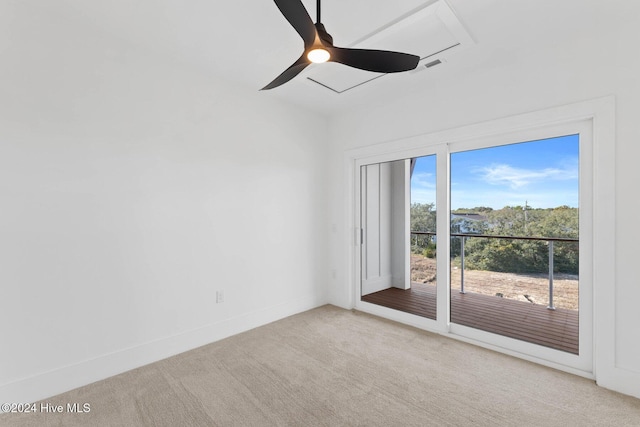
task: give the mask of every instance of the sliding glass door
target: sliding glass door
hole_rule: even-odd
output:
[[[450,161],[451,175],[451,232],[451,280],[450,321],[454,323],[574,354],[579,354],[579,135],[573,134],[553,138],[452,153]]]
[[[390,315],[438,332],[458,335],[482,343],[585,370],[592,366],[592,274],[587,260],[592,259],[591,194],[592,170],[590,126],[586,121],[569,124],[435,145],[389,161],[363,160],[358,164],[357,242],[360,254],[358,299],[360,306],[381,313],[399,312],[419,317],[421,321]]]

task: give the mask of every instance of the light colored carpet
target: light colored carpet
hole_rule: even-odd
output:
[[[618,394],[598,387],[591,381],[365,314],[324,306],[88,386],[48,399],[48,403],[65,405],[69,402],[90,402],[91,412],[82,414],[0,414],[0,426],[267,426],[275,425],[314,426],[640,426],[640,400]]]

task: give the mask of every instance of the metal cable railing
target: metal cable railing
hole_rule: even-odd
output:
[[[579,242],[579,239],[575,238],[542,237],[522,236],[489,235],[485,234],[457,233],[450,233],[449,237],[459,237],[461,241],[460,253],[461,271],[461,284],[460,293],[465,294],[464,283],[464,274],[465,266],[464,262],[465,252],[465,242],[468,237],[479,238],[502,239],[538,241],[545,241],[548,243],[549,269],[548,275],[549,279],[548,302],[547,308],[555,311],[553,282],[554,278],[554,242]],[[436,236],[435,232],[410,231],[411,235],[418,236],[422,235],[429,236]]]

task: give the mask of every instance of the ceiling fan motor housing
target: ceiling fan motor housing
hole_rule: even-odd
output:
[[[317,30],[318,35],[321,40],[331,46],[333,46],[333,39],[331,35],[327,32],[323,24],[318,22],[314,24]]]

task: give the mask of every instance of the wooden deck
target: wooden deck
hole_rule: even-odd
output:
[[[578,311],[564,309],[548,310],[545,306],[475,293],[460,294],[457,290],[451,293],[451,322],[462,325],[571,353],[578,354]],[[361,297],[363,301],[436,320],[436,286],[427,284],[412,283],[412,288],[408,290],[392,288]]]

